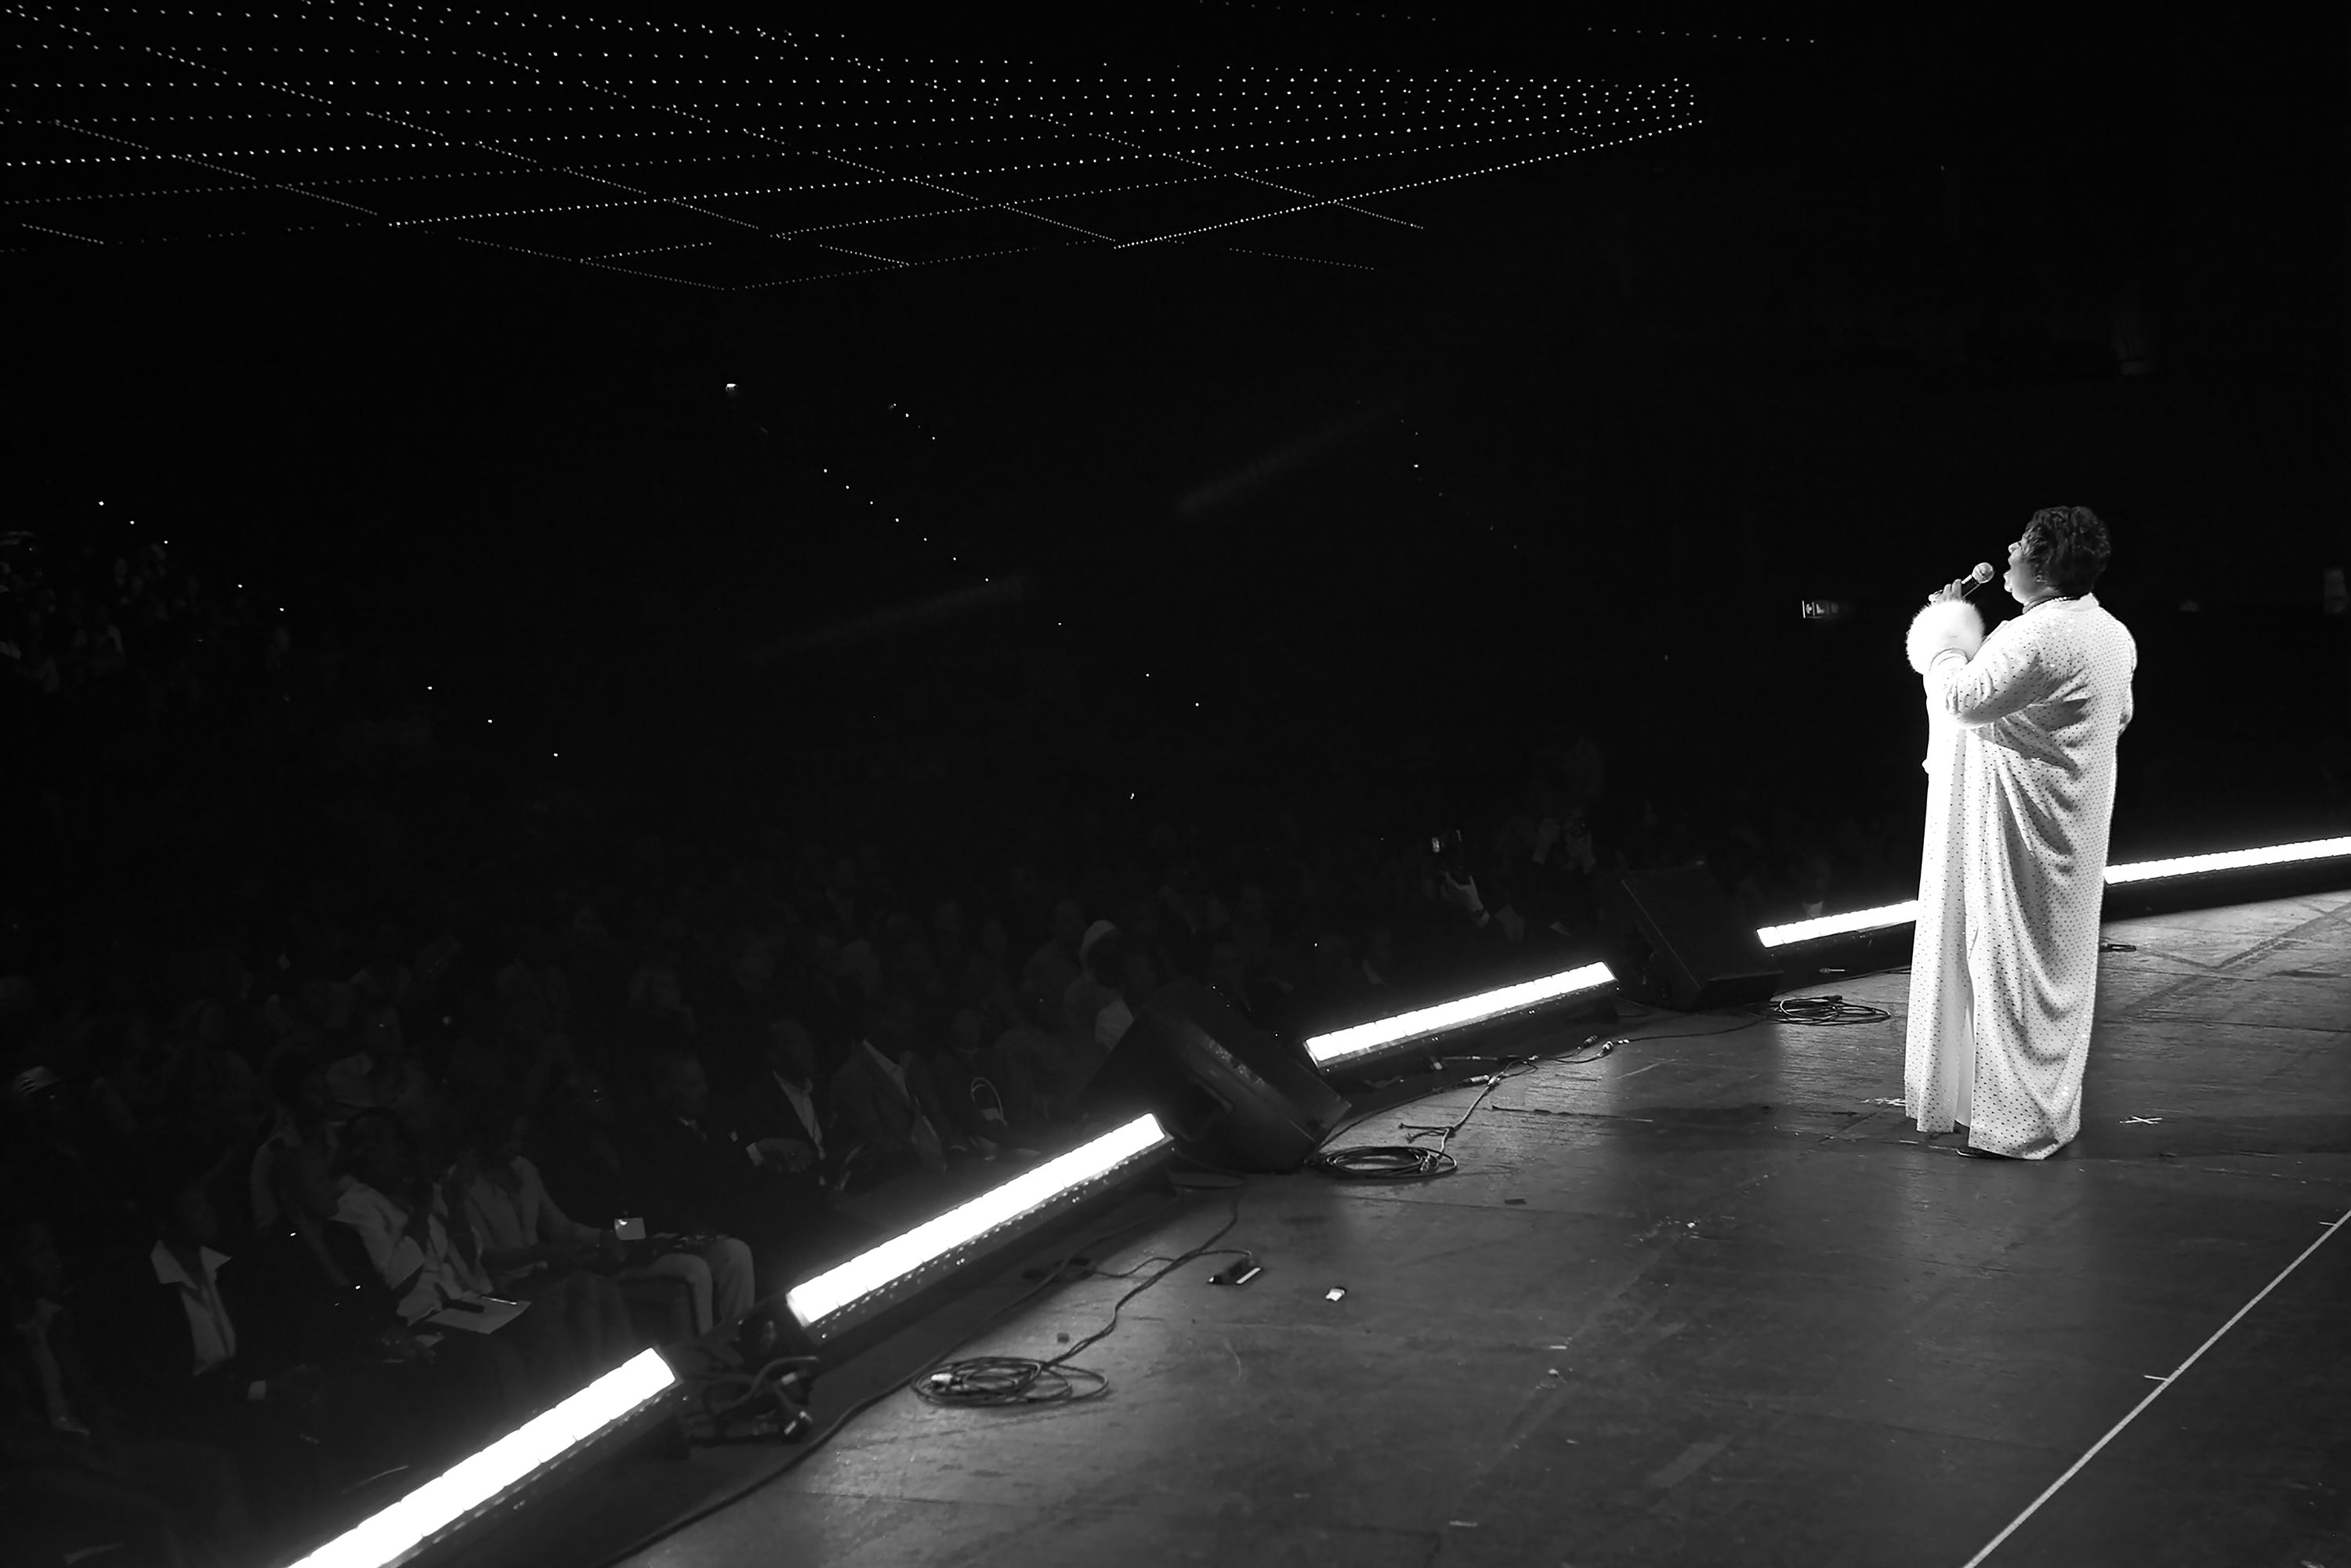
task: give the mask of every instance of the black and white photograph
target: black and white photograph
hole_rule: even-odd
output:
[[[2351,1568],[2351,11],[2312,7],[1173,0],[1086,7],[590,0],[538,10],[433,0],[18,0],[0,36],[0,1563],[54,1568]]]

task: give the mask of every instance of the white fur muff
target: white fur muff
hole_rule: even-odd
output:
[[[1934,658],[1944,650],[1956,650],[1971,660],[1984,641],[1985,632],[1980,612],[1964,599],[1929,603],[1914,617],[1906,640],[1909,664],[1915,672],[1923,674]]]

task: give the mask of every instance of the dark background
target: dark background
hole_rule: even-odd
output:
[[[439,747],[491,760],[525,791],[589,790],[657,817],[755,822],[807,796],[845,801],[904,841],[973,852],[999,813],[1132,792],[1144,813],[1265,812],[1292,797],[1416,832],[1516,792],[1531,749],[1588,733],[1607,749],[1613,789],[1665,800],[1838,800],[1863,816],[1914,810],[1923,722],[1899,632],[1925,591],[2003,549],[2041,505],[2093,506],[2117,547],[2102,595],[2139,640],[2138,722],[2127,741],[2116,853],[2264,841],[2340,820],[2347,800],[2351,650],[2320,589],[2346,550],[2343,18],[2259,26],[2177,5],[2053,8],[2014,19],[1943,6],[1886,16],[1478,11],[1433,20],[1270,6],[1146,5],[1083,18],[819,6],[791,18],[886,54],[1080,65],[1230,59],[1687,81],[1706,123],[1649,141],[1382,196],[1379,208],[1424,226],[1340,225],[1316,262],[1195,243],[1059,250],[724,296],[444,241],[379,233],[14,253],[5,393],[12,515],[56,538],[101,540],[129,517],[284,609],[330,711],[377,718],[429,709]],[[1844,622],[1801,621],[1802,598],[1849,601]],[[972,589],[929,618],[892,613]]]

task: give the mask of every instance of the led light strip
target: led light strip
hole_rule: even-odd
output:
[[[1477,1023],[1566,996],[1614,984],[1614,977],[1604,964],[1595,964],[1310,1038],[1305,1046],[1316,1067],[1326,1069],[1389,1047]]]
[[[2108,866],[2104,875],[2109,886],[2272,865],[2295,863],[2351,856],[2351,836],[2236,852],[2227,852]],[[1915,900],[1903,904],[1826,916],[1758,930],[1759,940],[1768,948],[1916,922],[1918,905]]]
[[[1912,900],[1902,904],[1819,917],[1782,925],[1760,928],[1756,934],[1765,948],[1912,923],[1917,919],[1917,901]]]
[[[2243,868],[2311,861],[2351,855],[2351,838],[2340,838],[2257,849],[2109,866],[2105,876],[2109,885]]]
[[[1155,1116],[1146,1113],[793,1288],[787,1293],[787,1303],[801,1325],[813,1333],[849,1309],[885,1291],[933,1263],[1031,1214],[1067,1193],[1108,1176],[1125,1165],[1172,1144]]]
[[[296,1568],[376,1568],[397,1562],[421,1544],[623,1418],[673,1385],[676,1379],[664,1359],[648,1349],[302,1559]]]

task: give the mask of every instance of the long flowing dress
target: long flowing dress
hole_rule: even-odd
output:
[[[1928,805],[1906,1044],[1906,1098],[1918,1128],[1931,1134],[1966,1125],[1970,1147],[2015,1157],[2045,1158],[2076,1135],[2095,1002],[2101,904],[2116,771],[2116,741],[2130,721],[2137,647],[2127,630],[2092,596],[2044,601],[1998,626],[1972,654],[1945,647],[1926,662],[1922,676],[1929,718]]]

